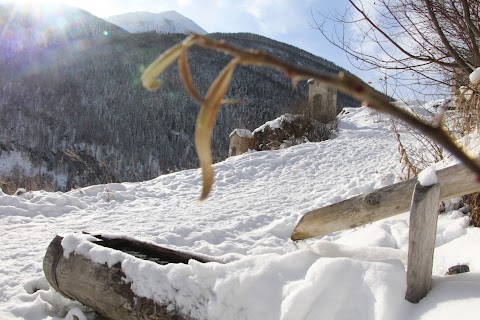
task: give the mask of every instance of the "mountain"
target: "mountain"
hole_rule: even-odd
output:
[[[98,37],[104,37],[115,34],[126,33],[122,28],[98,18],[86,11],[62,4],[54,5],[27,3],[13,4],[15,3],[8,3],[6,4],[0,4],[0,49],[3,57],[7,56],[11,56],[20,51],[24,51],[34,48],[45,48],[78,40],[85,39],[92,39]]]
[[[20,44],[0,47],[2,54],[0,61],[0,186],[5,191],[8,185],[20,184],[30,189],[38,188],[60,190],[68,190],[74,187],[117,181],[143,181],[165,173],[199,166],[193,143],[194,129],[199,106],[185,91],[179,77],[176,65],[168,69],[162,77],[162,86],[158,92],[152,93],[144,89],[140,81],[141,71],[160,54],[185,38],[185,34],[130,33],[81,10],[69,8],[63,11],[67,16],[58,15],[59,20],[69,22],[62,28],[54,28],[54,22],[46,32],[36,31],[48,25],[48,21],[40,22],[35,19],[10,19],[10,24],[1,26],[2,30],[19,30],[19,38],[9,39],[9,43]],[[291,81],[278,71],[255,67],[240,67],[235,73],[227,97],[242,100],[242,105],[227,105],[220,110],[213,137],[212,149],[215,162],[224,159],[228,154],[229,134],[236,128],[246,128],[252,130],[284,113],[298,113],[307,98],[307,83],[302,81],[292,90]],[[345,71],[331,62],[289,45],[253,34],[217,34],[209,35],[215,39],[224,39],[233,44],[267,51],[288,61],[314,69],[332,72]],[[230,59],[227,55],[193,47],[189,52],[190,67],[193,79],[200,92],[204,94],[216,76]],[[338,95],[339,108],[358,106],[358,102],[346,95]],[[67,24],[75,24],[76,34],[64,37]],[[40,34],[45,41],[35,41]],[[107,36],[101,30],[109,30]]]
[[[117,25],[130,32],[135,33],[154,31],[158,33],[182,33],[187,34],[191,33],[206,34],[207,32],[191,20],[175,11],[166,11],[161,13],[139,12],[134,12],[118,15],[108,17],[105,20]]]

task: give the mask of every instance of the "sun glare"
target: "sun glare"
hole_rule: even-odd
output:
[[[76,0],[15,0],[0,0],[0,4],[5,2],[14,4],[19,6],[40,7],[42,11],[49,11],[49,9],[53,9],[57,8],[61,5],[65,5],[82,9],[87,11],[99,17],[104,17],[112,15],[111,10],[111,6],[105,2],[96,0],[84,0],[80,1]]]
[[[60,0],[18,0],[14,2],[18,4],[32,4],[30,5],[39,4],[49,6],[54,6],[59,4],[63,2]]]
[[[64,1],[58,0],[17,0],[15,1],[11,1],[11,3],[13,3],[20,8],[20,7],[35,8],[37,9],[35,10],[41,10],[41,11],[46,13],[52,11],[60,5],[64,3]]]

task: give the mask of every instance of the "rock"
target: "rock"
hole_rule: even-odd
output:
[[[272,121],[270,121],[255,130],[253,134],[254,138],[254,149],[259,151],[264,150],[271,150],[280,149],[307,142],[319,142],[329,139],[336,128],[337,123],[336,120],[326,124],[316,120],[300,115],[286,114]]]
[[[452,275],[456,274],[465,273],[470,271],[468,265],[462,264],[464,265],[459,265],[453,266],[449,268],[447,273],[445,274],[448,275]]]

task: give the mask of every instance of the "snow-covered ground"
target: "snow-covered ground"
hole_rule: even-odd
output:
[[[318,143],[308,143],[277,151],[253,152],[231,158],[215,165],[216,179],[213,194],[202,204],[197,203],[201,180],[199,170],[189,170],[161,176],[151,181],[94,186],[63,193],[31,192],[18,196],[0,195],[0,319],[73,319],[73,315],[91,319],[93,315],[77,304],[50,290],[42,271],[42,260],[47,246],[57,233],[68,234],[64,246],[67,253],[73,250],[100,262],[113,260],[102,252],[90,250],[84,236],[72,235],[84,230],[129,236],[163,245],[213,256],[227,263],[201,263],[192,261],[187,265],[174,264],[163,266],[118,255],[113,259],[120,262],[135,293],[176,307],[195,318],[204,319],[433,319],[479,319],[480,312],[480,229],[468,227],[468,218],[460,211],[451,211],[439,216],[433,272],[434,278],[432,291],[416,305],[404,300],[406,285],[405,269],[408,241],[408,214],[403,214],[362,227],[296,243],[288,240],[296,221],[306,212],[397,181],[400,167],[396,140],[387,121],[362,108],[349,110],[340,117],[339,132],[334,139]],[[468,264],[471,272],[453,276],[445,276],[447,269],[458,264]]]

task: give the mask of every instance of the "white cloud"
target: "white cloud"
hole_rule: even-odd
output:
[[[311,1],[300,1],[278,0],[245,0],[242,5],[241,8],[255,18],[262,32],[268,35],[285,34],[293,29],[306,28],[308,25],[308,19],[310,11],[310,7]]]
[[[190,6],[192,5],[192,1],[190,0],[177,0],[177,5],[180,7],[185,7]]]

